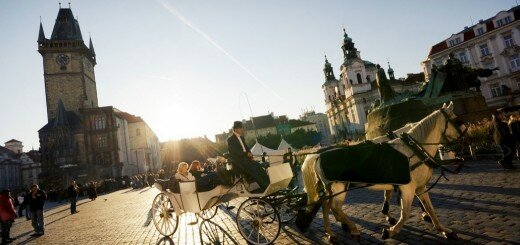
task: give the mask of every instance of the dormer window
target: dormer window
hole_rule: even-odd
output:
[[[500,19],[496,22],[497,26],[498,27],[499,27],[503,26],[512,22],[512,20],[511,16],[507,16],[504,18]]]
[[[479,36],[484,34],[485,32],[483,27],[480,27],[476,29],[476,35]]]
[[[454,39],[449,41],[450,47],[453,46],[457,45],[461,43],[461,39],[462,38],[458,37]]]

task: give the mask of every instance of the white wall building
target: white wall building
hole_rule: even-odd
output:
[[[23,146],[22,142],[19,141],[15,139],[8,140],[10,141],[5,142],[5,147],[10,150],[16,154],[24,153],[23,152]]]
[[[520,21],[520,7],[517,6],[509,10],[500,12],[496,15],[486,20],[481,20],[476,24],[470,27],[466,27],[461,31],[438,43],[432,46],[426,60],[422,62],[424,72],[428,78],[431,73],[432,67],[444,64],[448,58],[449,54],[452,53],[466,66],[474,68],[485,68],[489,69],[498,68],[493,75],[487,78],[481,78],[482,83],[480,89],[489,107],[500,107],[516,105],[520,105]]]
[[[377,89],[376,76],[378,68],[372,62],[361,59],[360,53],[355,47],[354,43],[344,30],[344,38],[342,46],[344,60],[340,68],[340,75],[339,80],[335,78],[332,66],[325,56],[325,66],[323,70],[325,75],[325,82],[322,86],[325,95],[326,111],[329,122],[331,134],[336,142],[346,139],[360,139],[364,138],[368,112],[375,103],[381,99]],[[395,80],[393,69],[389,67],[388,71],[390,78],[390,83],[396,92],[413,91],[419,91],[420,83],[406,79]]]
[[[322,138],[320,143],[323,145],[328,145],[332,143],[332,135],[331,135],[329,122],[326,114],[322,113],[317,113],[313,111],[307,111],[300,116],[300,120],[305,121],[311,122],[315,124],[318,132],[321,134]]]

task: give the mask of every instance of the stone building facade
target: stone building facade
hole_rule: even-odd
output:
[[[379,103],[380,97],[379,93],[377,89],[376,76],[378,70],[375,64],[369,61],[363,60],[353,41],[344,30],[344,39],[341,47],[344,59],[340,68],[340,75],[338,80],[335,76],[332,65],[325,56],[325,65],[323,70],[325,77],[325,82],[322,86],[325,98],[326,110],[326,114],[328,118],[332,137],[336,142],[348,139],[363,139],[365,134],[365,127],[368,112],[374,104]],[[410,91],[418,91],[421,83],[415,81],[410,79],[395,79],[393,69],[389,66],[388,72],[392,88],[397,92]]]
[[[43,59],[48,123],[39,130],[42,171],[41,176],[48,186],[60,186],[67,185],[73,178],[81,183],[94,180],[119,177],[125,175],[132,175],[140,171],[129,171],[138,159],[131,159],[132,144],[130,138],[130,131],[133,125],[140,128],[139,123],[130,122],[120,113],[124,113],[111,106],[99,107],[97,93],[94,68],[96,64],[96,56],[91,38],[88,47],[84,44],[78,21],[74,17],[70,8],[60,8],[50,39],[46,39],[41,22],[38,40],[38,50]],[[155,143],[153,147],[154,151],[146,156],[156,162],[160,162],[158,140],[151,129],[147,127],[149,137]],[[157,169],[149,168],[145,171]],[[147,148],[140,146],[135,146],[139,148]]]
[[[322,113],[317,113],[313,111],[307,111],[300,116],[300,120],[314,123],[318,132],[320,133],[322,138],[320,143],[323,145],[328,145],[332,143],[332,135],[331,135],[329,122],[326,114]]]
[[[485,68],[490,69],[499,68],[489,77],[480,79],[481,83],[480,89],[489,107],[502,107],[520,105],[520,20],[520,7],[516,6],[506,11],[501,11],[494,16],[485,20],[481,20],[476,24],[465,28],[461,31],[452,35],[448,38],[432,46],[426,60],[422,63],[424,72],[428,78],[432,72],[432,67],[444,64],[448,59],[451,52],[465,66],[473,68]]]

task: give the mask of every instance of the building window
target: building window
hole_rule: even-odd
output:
[[[362,83],[362,79],[360,74],[358,72],[357,75],[356,74],[358,84],[361,84]]]
[[[515,45],[514,42],[514,41],[511,34],[504,36],[504,40],[506,48],[507,47],[511,47]]]
[[[461,43],[461,41],[460,37],[458,37],[454,39],[449,41],[450,47],[453,46],[457,45]]]
[[[485,32],[483,27],[479,27],[481,28],[477,28],[476,32],[477,30],[477,36],[483,35]]]
[[[371,82],[370,76],[368,74],[366,78],[367,80],[367,82]]]
[[[511,69],[516,70],[520,69],[520,56],[517,54],[510,57],[510,63]]]
[[[136,130],[136,135],[139,136],[140,136],[140,130],[138,127]]]
[[[497,97],[502,95],[502,93],[501,88],[499,83],[495,83],[488,85],[490,86],[490,90],[492,95],[492,97]]]
[[[106,147],[107,145],[107,138],[104,136],[100,136],[98,139],[98,147],[103,148],[101,147]]]
[[[512,22],[512,20],[510,16],[508,16],[504,18],[497,21],[497,26],[499,27],[503,26]]]
[[[487,44],[484,44],[480,46],[480,48],[482,56],[485,56],[490,55],[489,49]]]
[[[94,126],[93,124],[94,129],[100,130],[98,129],[104,129],[106,127],[106,123],[105,118],[104,116],[96,116],[94,119]]]
[[[465,64],[469,63],[469,61],[468,57],[467,57],[465,52],[461,52],[460,54],[459,52],[459,58],[462,63]]]

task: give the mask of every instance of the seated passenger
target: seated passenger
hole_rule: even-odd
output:
[[[219,176],[214,172],[205,173],[203,168],[202,167],[200,162],[196,160],[194,160],[190,166],[190,173],[194,176],[195,176],[197,188],[198,191],[208,191],[214,188],[221,183]]]
[[[180,162],[178,166],[177,172],[175,175],[175,179],[179,180],[180,181],[194,181],[195,179],[193,175],[188,171],[188,163],[184,162]]]
[[[260,192],[266,189],[270,182],[269,177],[265,170],[259,162],[252,160],[253,156],[249,148],[245,143],[245,140],[243,136],[243,129],[242,122],[236,121],[233,126],[233,134],[227,139],[228,147],[230,155],[230,159],[239,172],[243,174],[247,177],[256,181],[260,187],[260,189],[255,191]]]

